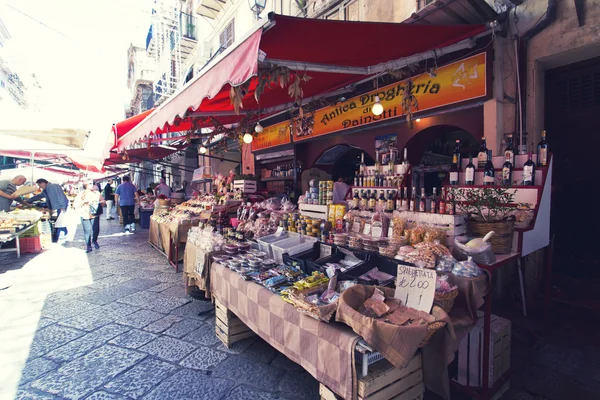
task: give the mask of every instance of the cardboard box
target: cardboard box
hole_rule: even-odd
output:
[[[483,345],[483,317],[480,317],[476,325],[467,336],[463,338],[459,345],[458,354],[458,372],[456,380],[459,384],[467,386],[478,387],[482,387]],[[492,387],[510,368],[511,337],[511,321],[494,315],[491,316],[490,349],[489,382],[488,387]]]

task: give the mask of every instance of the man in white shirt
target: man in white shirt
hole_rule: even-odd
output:
[[[165,179],[161,178],[160,181],[159,185],[156,186],[154,190],[155,196],[164,195],[169,198],[171,194],[171,188],[165,183]]]

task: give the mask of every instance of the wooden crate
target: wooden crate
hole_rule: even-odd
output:
[[[215,297],[216,335],[223,343],[226,347],[230,347],[234,343],[243,339],[255,336],[255,333],[230,311]]]
[[[234,191],[239,189],[240,190],[244,193],[255,193],[257,190],[257,182],[253,180],[234,180],[233,185]]]
[[[429,227],[443,229],[446,233],[446,246],[453,246],[455,236],[467,235],[467,228],[466,215],[458,215],[438,214],[406,211],[402,211],[401,216],[408,222],[417,223]]]
[[[324,220],[328,219],[328,215],[329,207],[328,205],[304,204],[300,204],[299,207],[301,215],[308,216],[306,217],[317,219],[324,219]]]
[[[357,381],[357,392],[359,400],[422,400],[424,389],[423,382],[422,363],[420,354],[417,354],[405,368],[400,369],[396,368],[386,360],[379,361],[369,367],[369,374],[364,377],[359,377]],[[320,384],[320,396],[322,400],[336,400],[341,398],[325,386]]]

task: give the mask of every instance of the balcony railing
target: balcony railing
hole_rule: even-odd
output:
[[[180,14],[180,22],[181,36],[184,38],[196,41],[197,40],[196,29],[196,23],[197,21],[195,16],[182,12]]]

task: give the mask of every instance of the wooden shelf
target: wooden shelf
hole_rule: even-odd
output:
[[[260,182],[267,182],[284,181],[290,181],[294,180],[294,177],[271,177],[267,178],[261,178]]]
[[[494,189],[498,188],[517,189],[542,189],[542,185],[532,185],[528,186],[522,185],[512,186],[490,185],[452,185],[446,184],[442,186],[445,188],[490,188]]]
[[[287,156],[283,157],[277,158],[262,160],[257,160],[256,163],[258,163],[262,165],[268,164],[272,164],[281,163],[287,161],[292,161],[294,160],[294,156]]]
[[[396,186],[351,186],[351,188],[352,190],[357,189],[366,189],[385,190],[398,190],[398,187]]]

